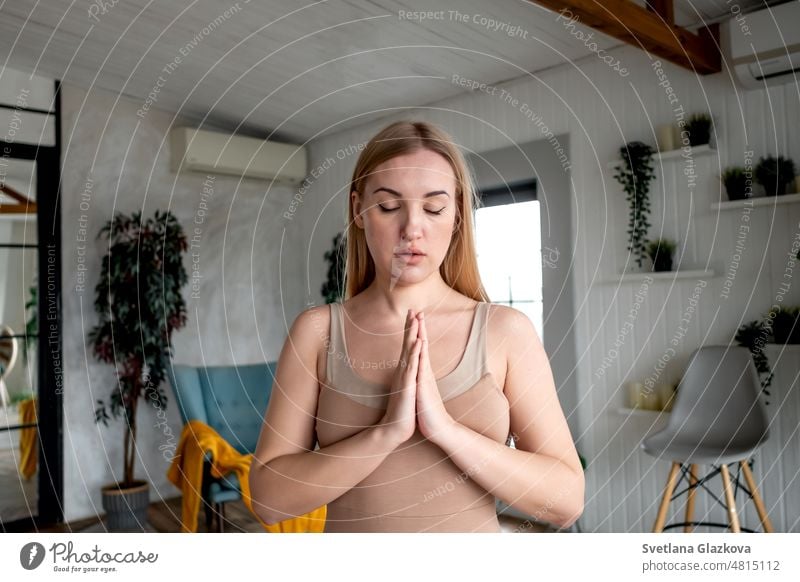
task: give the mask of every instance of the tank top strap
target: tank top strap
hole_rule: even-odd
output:
[[[366,381],[354,372],[347,352],[344,331],[344,317],[342,303],[335,302],[330,304],[330,339],[327,353],[326,376],[326,383],[327,387],[360,403],[373,408],[380,408],[385,409],[388,403],[388,387]]]
[[[340,335],[338,319],[337,303],[333,302],[328,304],[330,317],[329,334],[327,349],[326,364],[326,376],[325,380],[326,384],[335,384],[336,380],[335,359],[335,354],[340,348],[340,343],[339,339]]]
[[[328,383],[338,387],[346,376],[342,373],[347,369],[347,356],[345,346],[343,325],[342,304],[338,302],[334,302],[330,304],[330,341],[327,353],[327,377]]]
[[[488,371],[488,360],[486,332],[488,309],[488,303],[481,301],[476,305],[472,327],[468,339],[460,365],[456,371],[463,371],[464,378],[478,378]]]
[[[475,308],[474,318],[468,341],[461,360],[454,371],[438,381],[442,397],[444,402],[465,392],[475,385],[483,376],[489,372],[487,340],[486,330],[488,321],[489,302],[479,301]]]

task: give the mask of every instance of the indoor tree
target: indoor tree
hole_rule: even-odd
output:
[[[187,249],[187,239],[176,218],[169,212],[156,212],[154,217],[144,220],[140,211],[129,216],[118,213],[100,231],[97,238],[108,241],[107,253],[103,259],[100,279],[96,286],[95,309],[100,319],[89,335],[96,359],[115,366],[117,381],[107,402],[98,398],[94,421],[107,425],[111,417],[124,419],[124,479],[118,484],[120,488],[132,486],[135,482],[133,475],[136,441],[136,413],[140,397],[153,402],[154,406],[166,408],[167,397],[162,387],[172,353],[170,341],[173,331],[184,326],[187,320],[186,307],[180,290],[188,280],[182,258]]]

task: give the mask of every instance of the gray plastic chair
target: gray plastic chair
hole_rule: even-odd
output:
[[[761,384],[749,350],[740,346],[706,346],[695,350],[679,387],[667,426],[660,431],[645,438],[641,445],[644,452],[658,458],[673,461],[653,531],[660,532],[675,527],[683,526],[685,532],[691,532],[697,525],[729,528],[734,532],[753,531],[740,526],[728,464],[738,462],[748,487],[740,484],[738,468],[733,480],[737,491],[741,487],[754,502],[765,533],[773,530],[749,466],[749,458],[768,438],[768,420],[759,398]],[[717,473],[721,473],[725,503],[712,495],[727,511],[729,524],[692,521],[695,489],[702,486]],[[684,493],[688,493],[685,522],[665,525],[669,503]],[[697,478],[698,464],[710,464],[714,470],[702,478]],[[688,475],[688,488],[673,495],[676,488]],[[681,477],[676,484],[676,477],[680,469]]]

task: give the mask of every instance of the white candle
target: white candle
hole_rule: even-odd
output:
[[[657,127],[656,134],[659,152],[664,152],[672,150],[676,148],[675,141],[675,133],[673,124],[669,123],[670,124],[662,124]]]

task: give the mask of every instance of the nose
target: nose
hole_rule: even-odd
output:
[[[408,241],[412,241],[419,238],[422,233],[422,209],[413,207],[413,205],[403,213],[405,221],[402,230],[402,239]]]

